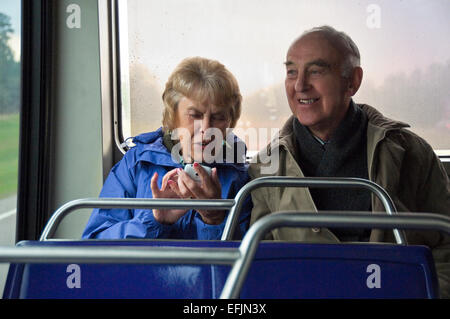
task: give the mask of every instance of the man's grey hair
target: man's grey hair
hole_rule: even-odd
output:
[[[360,53],[358,48],[352,39],[345,33],[337,30],[330,26],[325,25],[323,26],[315,27],[311,29],[305,31],[299,38],[311,33],[319,32],[324,35],[327,39],[338,51],[342,53],[343,60],[342,67],[342,76],[349,77],[354,67],[360,66]]]

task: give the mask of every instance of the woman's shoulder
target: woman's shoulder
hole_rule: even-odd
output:
[[[137,145],[146,145],[155,143],[158,139],[162,138],[164,133],[163,132],[161,127],[155,131],[143,133],[133,137],[133,143]]]
[[[134,146],[132,147],[125,153],[124,158],[128,161],[130,166],[134,166],[140,162],[145,162],[157,165],[166,166],[177,166],[172,159],[171,155],[167,148],[163,142],[163,132],[161,127],[158,130],[151,132],[144,133],[136,136],[133,139]]]

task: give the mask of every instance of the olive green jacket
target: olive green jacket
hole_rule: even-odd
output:
[[[410,125],[388,119],[370,105],[359,105],[368,117],[367,140],[367,154],[369,179],[384,188],[391,197],[399,212],[427,212],[450,216],[450,184],[445,169],[429,144],[417,135],[405,129]],[[249,173],[252,179],[264,176],[285,176],[304,177],[295,156],[298,152],[292,127],[293,115],[286,123],[279,133],[279,139],[274,141],[258,154],[255,162],[250,164]],[[308,188],[261,188],[252,192],[254,207],[252,211],[250,224],[271,212],[284,211],[317,212],[316,208]],[[426,245],[431,248],[435,261],[441,288],[441,297],[450,298],[450,237],[437,232],[407,231],[406,236],[408,244]],[[265,239],[322,243],[334,243],[339,242],[338,238],[326,228],[280,228],[272,230]],[[371,231],[370,242],[394,242],[393,231],[375,230]],[[267,166],[267,155],[273,158],[277,151],[279,163],[275,173],[267,175],[262,173],[262,168]],[[378,198],[372,194],[372,211],[377,212],[386,211]]]

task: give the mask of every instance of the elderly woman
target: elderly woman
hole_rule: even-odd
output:
[[[245,164],[245,145],[228,130],[234,127],[241,113],[241,96],[236,79],[223,65],[216,61],[196,57],[186,59],[178,66],[169,78],[163,94],[164,109],[163,116],[163,127],[153,132],[142,134],[132,139],[135,144],[112,169],[102,189],[100,197],[142,198],[183,198],[208,199],[233,198],[242,186],[248,181],[247,168]],[[124,238],[220,239],[226,219],[226,211],[170,209],[161,210],[155,209],[94,209],[83,234],[83,238],[117,239]],[[239,226],[235,233],[235,238],[241,238],[248,228],[251,201],[249,198],[240,215]],[[199,180],[195,180],[184,169],[185,164],[191,164]],[[231,162],[227,153],[233,155]]]

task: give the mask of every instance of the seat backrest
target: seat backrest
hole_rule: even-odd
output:
[[[262,242],[259,247],[241,292],[240,298],[437,298],[439,290],[433,260],[429,249],[425,247],[381,244],[314,244],[271,242]],[[209,265],[182,265],[78,264],[11,264],[3,297],[8,298],[179,298],[187,299],[206,298],[218,298],[230,270],[230,266]],[[211,247],[223,248],[238,247],[240,242],[211,241],[100,241],[51,241],[41,242],[29,241],[18,243],[22,246],[90,246],[94,245],[115,246],[142,246]]]

